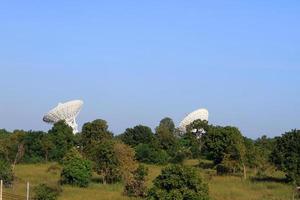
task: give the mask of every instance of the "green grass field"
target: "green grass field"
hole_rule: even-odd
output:
[[[279,180],[284,177],[283,173],[277,172],[273,174],[273,179],[266,181],[251,181],[250,179],[245,181],[236,176],[215,176],[213,170],[208,170],[197,167],[201,175],[209,184],[210,195],[213,200],[291,200],[293,192],[292,186],[275,180]],[[15,171],[17,178],[13,188],[5,189],[4,191],[24,196],[26,191],[26,181],[30,182],[32,188],[36,185],[41,183],[56,184],[59,179],[59,170],[49,171],[48,169],[53,163],[49,164],[39,164],[17,165]],[[65,200],[99,200],[112,200],[131,199],[122,195],[123,188],[122,184],[105,185],[93,182],[88,188],[80,188],[68,186],[62,186],[63,191],[58,199]],[[149,174],[147,178],[147,185],[150,187],[154,178],[160,173],[162,166],[148,165],[149,169]],[[189,160],[184,163],[187,165],[198,166],[198,160]]]

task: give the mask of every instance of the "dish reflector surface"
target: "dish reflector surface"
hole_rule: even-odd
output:
[[[78,125],[77,125],[75,120],[80,111],[83,104],[83,101],[79,100],[75,100],[64,103],[60,103],[54,108],[44,115],[43,120],[43,121],[48,123],[52,123],[52,124],[62,120],[66,120],[65,121],[69,126],[73,128],[73,133],[77,133],[78,131]]]
[[[186,132],[186,127],[194,121],[199,119],[203,121],[205,120],[208,121],[209,113],[207,109],[202,108],[197,110],[189,114],[183,119],[179,125],[180,130],[183,130],[181,131]]]

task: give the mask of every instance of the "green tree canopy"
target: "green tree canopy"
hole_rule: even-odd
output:
[[[48,133],[50,140],[53,145],[49,153],[50,154],[49,156],[51,160],[60,161],[61,161],[64,156],[68,150],[69,151],[74,145],[74,136],[72,128],[69,126],[63,121],[59,121],[53,125],[52,129],[49,130]]]
[[[154,130],[156,131],[155,135],[160,145],[160,148],[165,150],[166,151],[170,154],[173,154],[174,150],[175,150],[177,145],[176,142],[176,138],[174,134],[175,128],[175,126],[173,120],[169,118],[165,118],[161,120],[159,126]]]
[[[85,148],[92,144],[96,142],[96,143],[103,140],[112,138],[112,133],[108,130],[108,126],[106,121],[101,119],[96,119],[98,120],[93,120],[95,121],[85,123],[82,128],[81,139],[82,144],[84,148]]]
[[[139,144],[151,144],[155,140],[154,135],[152,132],[151,128],[142,125],[138,125],[133,128],[129,128],[122,134],[121,138],[124,143],[129,145],[133,147],[137,146]]]
[[[280,137],[276,137],[275,147],[271,155],[271,159],[272,161],[277,167],[285,172],[288,179],[298,185],[300,185],[300,130],[293,130],[289,132],[287,132]]]
[[[232,159],[241,161],[244,159],[245,151],[244,139],[241,133],[237,128],[228,126],[224,127],[218,126],[211,126],[203,137],[204,143],[204,149],[203,147],[204,152],[209,156],[207,157],[211,159],[216,163],[214,164],[218,164],[222,162],[225,155],[228,154],[230,155]]]
[[[175,125],[172,119],[168,117],[166,117],[162,119],[159,124],[159,127],[163,127],[167,128],[170,133],[174,133],[175,129]]]

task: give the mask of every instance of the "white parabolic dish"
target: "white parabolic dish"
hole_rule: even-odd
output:
[[[199,119],[203,121],[205,120],[208,121],[209,113],[207,109],[202,108],[197,110],[189,114],[183,119],[179,125],[180,130],[184,131],[184,132],[186,131],[186,127],[194,121]]]
[[[74,100],[64,103],[60,103],[54,108],[44,115],[43,120],[45,122],[50,123],[52,124],[62,120],[66,120],[65,121],[69,126],[73,128],[73,132],[74,134],[78,132],[78,126],[76,122],[76,118],[80,111],[83,104],[83,101],[79,100]]]

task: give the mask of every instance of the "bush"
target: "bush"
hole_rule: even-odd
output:
[[[4,160],[0,160],[0,180],[3,180],[3,184],[7,187],[11,185],[14,178],[13,172],[11,166],[8,162]]]
[[[139,166],[135,172],[133,173],[133,177],[132,179],[127,181],[125,185],[124,192],[124,194],[130,197],[145,197],[146,193],[145,178],[148,174],[148,168],[147,168],[143,165],[139,165]]]
[[[154,185],[148,192],[148,197],[146,197],[150,200],[160,200],[164,199],[181,200],[209,200],[208,191],[208,185],[202,181],[202,180],[198,175],[195,169],[186,166],[178,165],[172,165],[162,170],[161,174],[153,181]]]
[[[36,200],[56,200],[58,196],[61,191],[61,190],[58,186],[56,187],[51,187],[45,184],[40,184],[34,188],[34,192],[35,194],[33,199]]]
[[[66,155],[63,160],[63,168],[61,174],[61,183],[64,184],[68,184],[77,186],[82,187],[87,187],[90,181],[92,174],[92,169],[91,162],[83,158],[75,148],[72,148]]]

